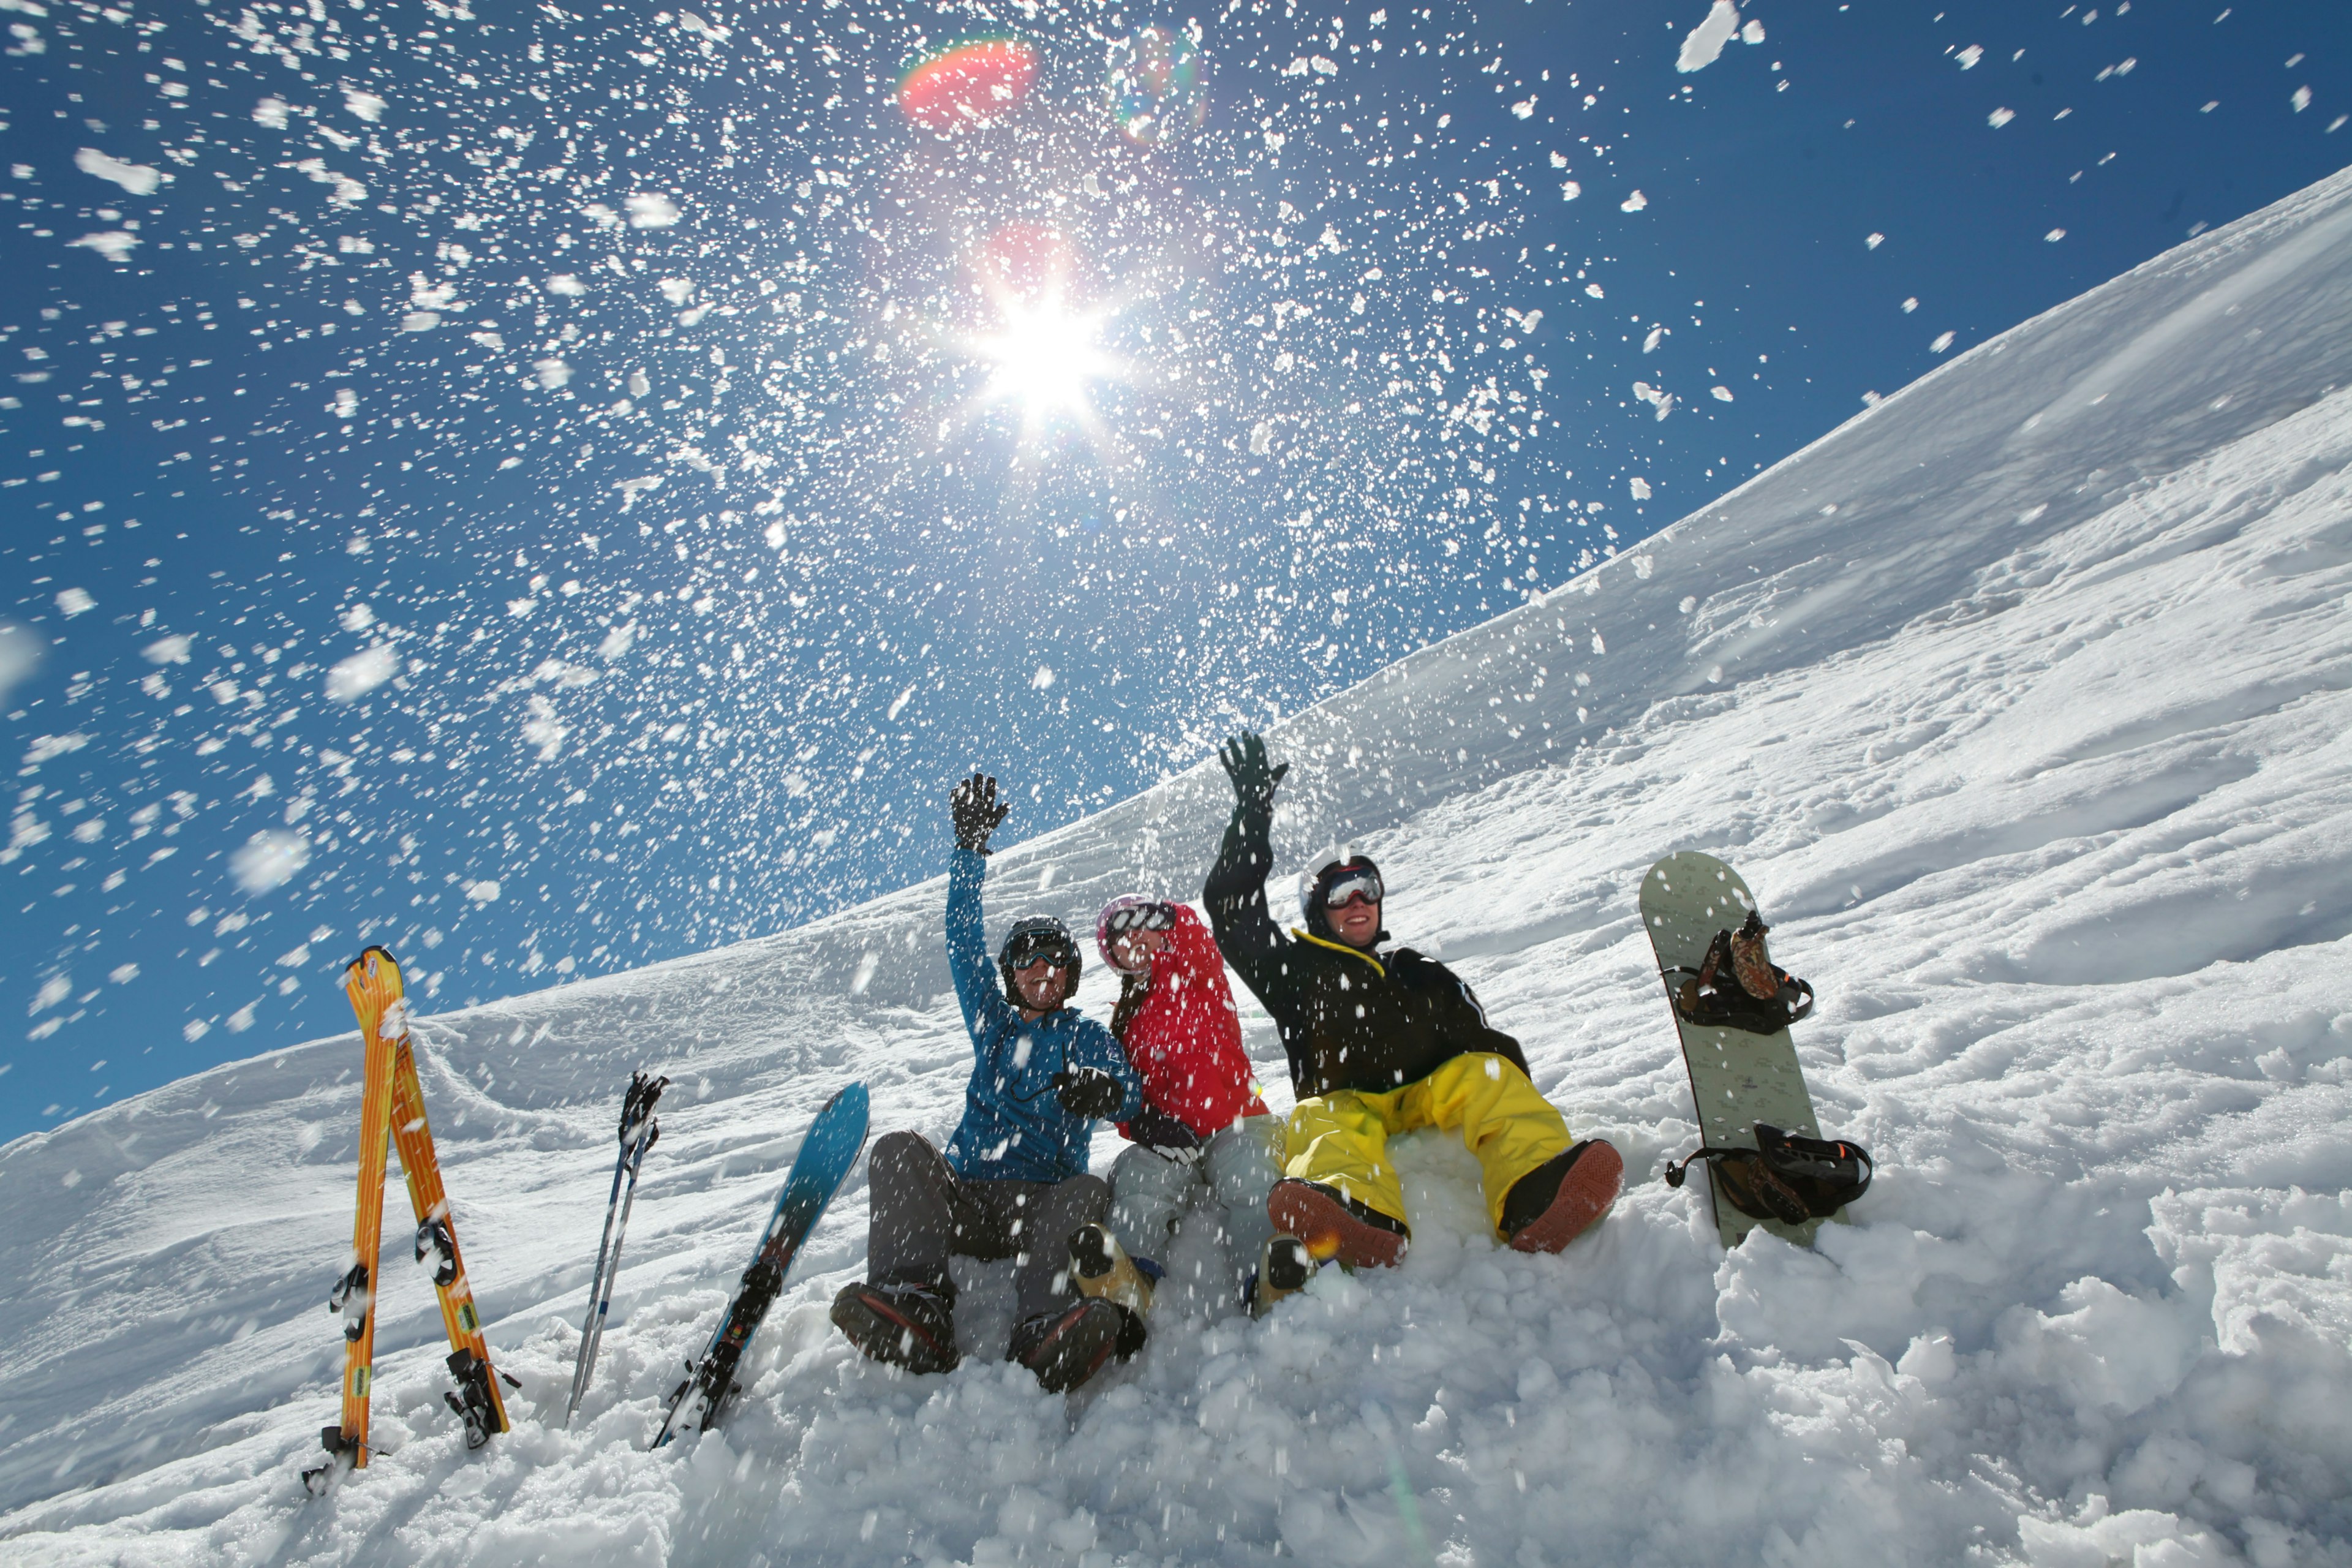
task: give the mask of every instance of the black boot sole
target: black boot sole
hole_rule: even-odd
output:
[[[902,1367],[917,1374],[953,1371],[961,1358],[951,1341],[942,1346],[929,1331],[889,1310],[870,1295],[846,1292],[836,1298],[830,1313],[831,1320],[868,1359]]]
[[[1018,1359],[1035,1374],[1046,1393],[1060,1393],[1084,1384],[1102,1368],[1118,1349],[1128,1315],[1108,1301],[1092,1300],[1084,1309],[1066,1314],[1038,1343],[1024,1350]]]
[[[1304,1242],[1293,1237],[1276,1237],[1267,1255],[1267,1285],[1276,1291],[1291,1292],[1304,1288],[1314,1272],[1315,1265],[1311,1255]]]

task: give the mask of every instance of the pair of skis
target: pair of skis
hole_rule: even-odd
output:
[[[373,1344],[381,1288],[381,1239],[387,1147],[397,1147],[415,1219],[415,1256],[419,1264],[428,1261],[451,1352],[446,1362],[458,1387],[444,1396],[464,1423],[468,1448],[480,1447],[509,1426],[458,1245],[417,1078],[400,967],[388,950],[372,945],[347,967],[343,983],[360,1026],[364,1055],[357,1206],[350,1266],[330,1294],[330,1309],[342,1315],[345,1343],[341,1423],[320,1433],[329,1463],[303,1473],[313,1493],[324,1492],[344,1470],[366,1467]]]
[[[380,1272],[384,1176],[388,1149],[397,1146],[417,1222],[415,1257],[434,1266],[433,1279],[452,1350],[447,1363],[459,1388],[444,1397],[464,1422],[469,1449],[510,1428],[499,1383],[520,1384],[492,1368],[437,1163],[415,1067],[399,964],[386,949],[371,946],[345,970],[345,988],[360,1024],[364,1061],[357,1206],[351,1264],[330,1293],[329,1308],[343,1316],[345,1352],[341,1422],[320,1433],[330,1461],[303,1474],[310,1491],[323,1494],[346,1470],[365,1468]],[[656,1447],[688,1431],[712,1427],[738,1387],[737,1373],[751,1340],[777,1298],[793,1259],[861,1153],[868,1125],[868,1091],[856,1082],[833,1095],[804,1138],[753,1257],[703,1356],[674,1394]],[[569,1426],[591,1383],[643,1160],[659,1135],[654,1110],[667,1079],[635,1073],[620,1117],[620,1150],[564,1423]]]

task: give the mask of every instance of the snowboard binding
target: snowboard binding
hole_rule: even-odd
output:
[[[1690,1163],[1713,1159],[1717,1191],[1742,1213],[1759,1220],[1777,1220],[1791,1226],[1832,1215],[1868,1191],[1874,1166],[1867,1151],[1847,1141],[1806,1138],[1759,1121],[1755,1126],[1758,1149],[1704,1147],[1665,1169],[1665,1180],[1671,1188],[1683,1186]]]
[[[1769,928],[1753,908],[1738,931],[1718,930],[1697,971],[1678,967],[1665,973],[1688,976],[1677,986],[1668,980],[1676,1012],[1689,1022],[1706,1026],[1731,1027],[1763,1035],[1777,1033],[1809,1016],[1815,999],[1811,985],[1771,963],[1764,940]]]

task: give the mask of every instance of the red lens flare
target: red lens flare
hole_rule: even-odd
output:
[[[915,123],[941,135],[995,123],[1014,110],[1025,97],[1039,72],[1039,55],[1034,46],[1018,38],[985,38],[955,42],[912,66],[900,79],[897,96],[903,113]]]

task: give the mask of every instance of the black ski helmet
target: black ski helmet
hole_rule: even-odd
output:
[[[1330,889],[1343,879],[1369,875],[1377,889],[1374,900],[1384,903],[1384,891],[1379,868],[1369,856],[1354,854],[1325,863],[1301,889],[1301,912],[1307,932],[1326,940],[1339,940],[1328,922],[1328,896]],[[1375,936],[1375,942],[1386,940],[1388,934],[1384,928]]]
[[[1018,963],[1032,961],[1041,953],[1068,971],[1068,984],[1065,1000],[1076,993],[1082,964],[1080,952],[1065,922],[1051,916],[1033,916],[1015,921],[999,950],[998,963],[1006,1000],[1018,1009],[1028,1005],[1013,979]]]

